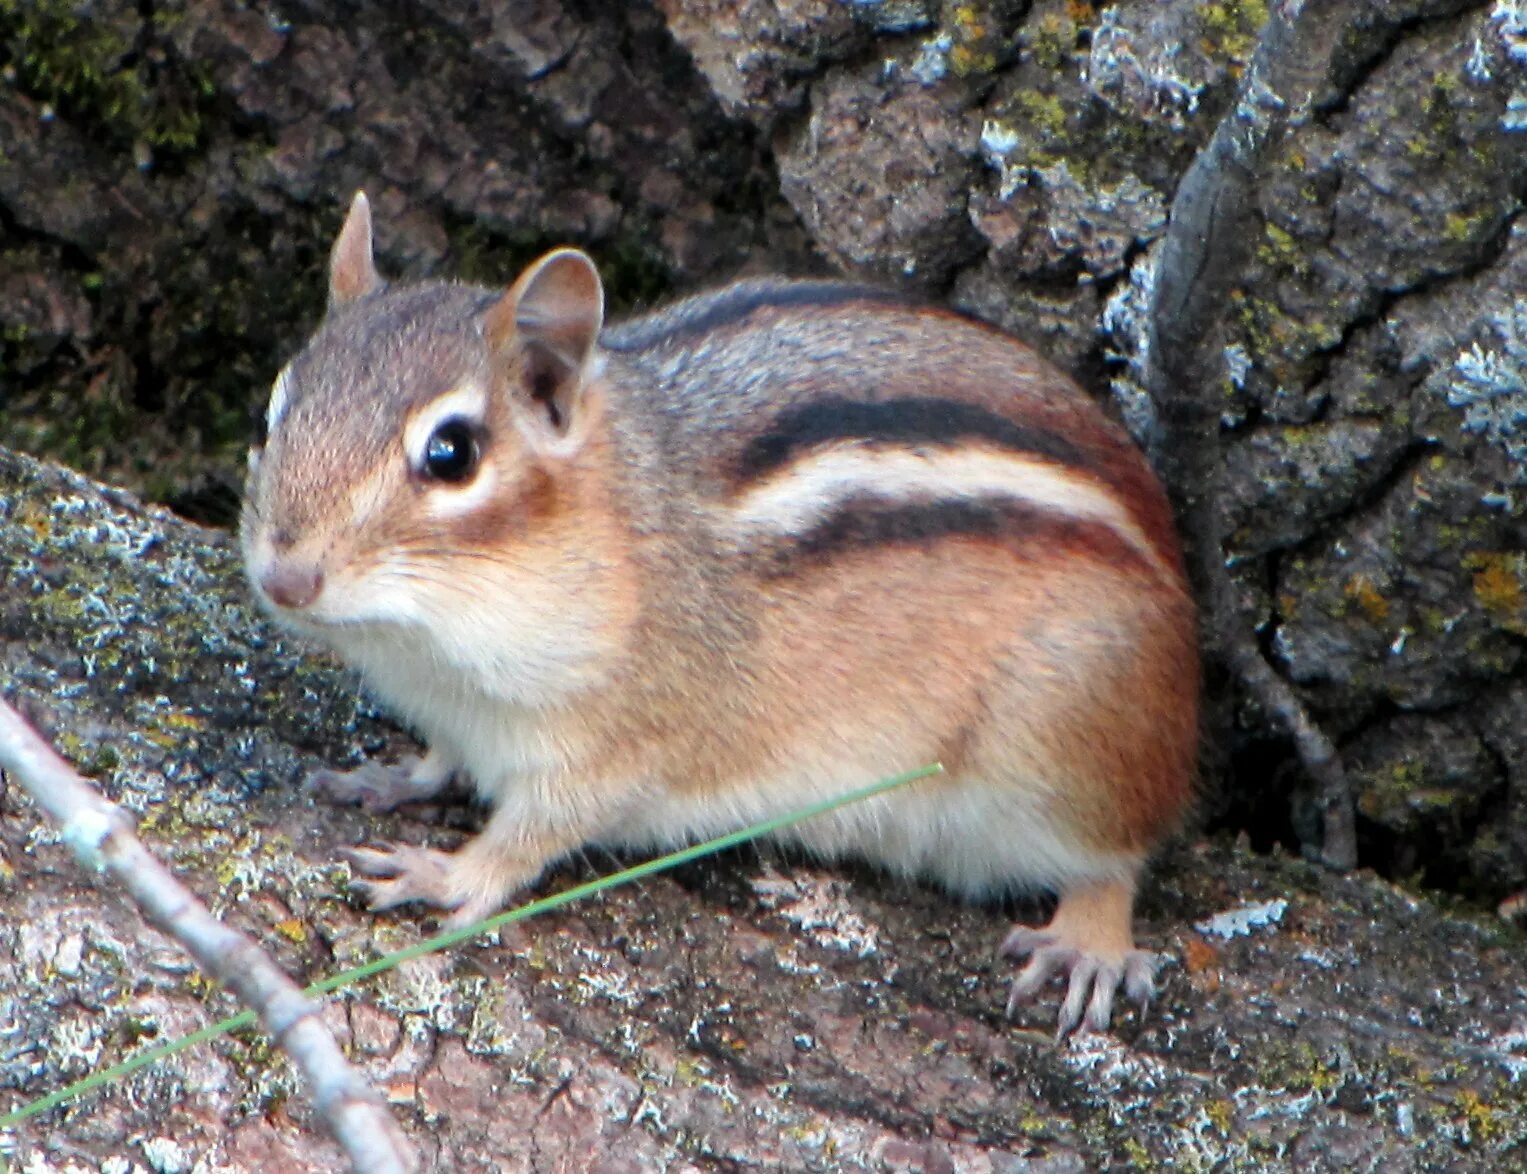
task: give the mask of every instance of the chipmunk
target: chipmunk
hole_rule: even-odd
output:
[[[825,281],[747,280],[608,326],[600,277],[587,254],[565,247],[536,260],[506,291],[440,281],[390,286],[375,269],[369,204],[357,193],[330,257],[329,312],[315,335],[274,382],[263,450],[253,448],[241,532],[249,580],[260,601],[285,624],[332,647],[429,746],[422,761],[321,777],[332,796],[382,806],[429,795],[461,771],[493,808],[483,830],[455,853],[405,846],[356,849],[349,858],[374,909],[416,900],[446,910],[453,926],[481,918],[585,842],[648,849],[708,837],[937,760],[946,772],[777,833],[823,858],[853,855],[971,896],[1047,888],[1060,899],[1048,926],[1013,928],[1002,952],[1027,962],[1012,984],[1009,1012],[1059,974],[1069,979],[1058,1026],[1106,1028],[1117,990],[1143,1003],[1153,991],[1155,958],[1132,943],[1132,902],[1144,858],[1179,822],[1190,802],[1197,741],[1196,625],[1169,504],[1142,455],[1071,380],[997,328],[870,287]]]

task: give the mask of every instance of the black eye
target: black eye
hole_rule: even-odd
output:
[[[424,451],[422,473],[429,478],[452,483],[461,483],[471,478],[477,470],[480,455],[476,429],[468,421],[458,418],[450,418],[438,425],[429,437]]]

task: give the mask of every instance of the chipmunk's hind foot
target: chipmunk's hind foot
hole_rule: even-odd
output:
[[[1001,946],[1000,953],[1011,960],[1029,960],[1013,981],[1007,1006],[1009,1016],[1022,1004],[1033,999],[1054,976],[1065,975],[1068,988],[1057,1017],[1057,1038],[1062,1038],[1081,1026],[1097,1032],[1109,1028],[1115,997],[1120,990],[1143,1010],[1154,993],[1156,971],[1161,960],[1154,954],[1134,947],[1130,922],[1134,887],[1132,882],[1093,883],[1064,891],[1051,923],[1043,928],[1016,925]]]

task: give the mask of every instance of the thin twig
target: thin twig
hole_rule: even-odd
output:
[[[135,838],[129,817],[81,778],[13,708],[0,698],[0,767],[18,781],[59,827],[64,840],[87,870],[110,872],[138,904],[150,921],[182,944],[206,972],[236,992],[258,1014],[264,1026],[309,1081],[316,1110],[345,1151],[355,1171],[399,1173],[417,1169],[417,1159],[380,1098],[349,1063],[320,1018],[319,1007],[247,936],[222,924]]]
[[[1228,530],[1218,486],[1221,471],[1216,398],[1225,373],[1216,330],[1231,291],[1243,277],[1255,201],[1252,187],[1269,155],[1306,119],[1330,81],[1333,55],[1363,6],[1346,0],[1283,0],[1275,4],[1234,105],[1180,183],[1157,261],[1144,364],[1144,385],[1161,414],[1161,432],[1154,445],[1185,520],[1190,542],[1190,568],[1206,607],[1206,632],[1213,647],[1246,689],[1285,730],[1319,789],[1325,822],[1320,858],[1331,867],[1346,870],[1356,865],[1355,809],[1352,791],[1338,752],[1287,681],[1267,662],[1240,612],[1225,561],[1224,546]]]

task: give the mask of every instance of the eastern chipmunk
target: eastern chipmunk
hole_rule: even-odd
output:
[[[506,292],[441,281],[389,286],[374,267],[369,205],[358,193],[330,257],[329,311],[317,333],[274,383],[264,450],[253,450],[241,529],[249,580],[278,619],[334,648],[431,748],[402,776],[367,767],[323,780],[335,796],[385,804],[428,795],[461,770],[494,809],[482,832],[453,854],[405,845],[350,854],[374,908],[422,900],[462,925],[488,913],[585,842],[649,849],[707,837],[936,760],[946,773],[791,827],[780,836],[826,858],[852,854],[968,895],[1049,888],[1060,902],[1048,927],[1015,927],[1003,952],[1030,959],[1013,984],[1010,1009],[1060,973],[1070,978],[1059,1026],[1106,1028],[1117,989],[1142,1002],[1153,992],[1154,958],[1132,944],[1132,902],[1142,862],[1189,805],[1196,751],[1198,670],[1194,616],[1168,502],[1143,457],[1072,381],[998,329],[868,287],[820,281],[747,280],[618,324],[605,325],[601,279],[585,253],[561,248],[536,261]]]

